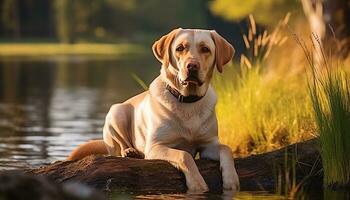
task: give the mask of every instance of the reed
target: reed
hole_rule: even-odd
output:
[[[312,81],[309,85],[309,92],[312,100],[314,115],[319,133],[320,149],[322,158],[324,173],[324,184],[327,186],[344,186],[349,185],[350,181],[350,99],[350,79],[349,74],[341,70],[324,71],[326,72],[313,73],[311,81]]]
[[[312,34],[312,49],[308,48],[302,40],[296,37],[298,43],[304,51],[310,67],[311,75],[308,84],[308,91],[312,101],[313,113],[319,135],[320,151],[322,159],[324,174],[324,186],[338,187],[349,186],[350,182],[350,96],[350,78],[349,73],[344,70],[344,67],[340,67],[329,59],[325,52],[317,35]],[[318,62],[314,62],[314,58],[318,58]],[[321,50],[315,52],[316,48]]]

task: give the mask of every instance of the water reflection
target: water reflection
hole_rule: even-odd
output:
[[[344,188],[345,189],[338,190],[334,191],[336,190],[328,189],[324,189],[324,193],[323,191],[324,198],[322,199],[332,199],[343,200],[348,199],[346,200],[350,199],[350,191],[348,189]]]
[[[273,194],[266,192],[239,192],[234,194],[231,192],[225,192],[222,194],[205,193],[199,194],[126,194],[128,193],[124,194],[117,193],[112,195],[111,199],[116,200],[134,199],[147,200],[167,200],[178,199],[191,200],[195,199],[196,200],[208,199],[229,200],[262,200],[264,199],[273,200],[288,199],[285,197]]]
[[[1,58],[0,63],[0,169],[15,169],[35,166],[65,158],[74,147],[87,140],[102,137],[101,131],[105,116],[111,104],[122,101],[143,90],[131,77],[131,73],[135,73],[147,82],[157,75],[159,69],[157,62],[153,59],[138,58],[137,60],[93,59],[86,57],[59,57],[54,59],[36,60],[29,60],[18,58]]]

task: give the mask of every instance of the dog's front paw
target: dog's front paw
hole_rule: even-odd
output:
[[[194,177],[186,178],[186,183],[188,190],[189,193],[205,192],[209,190],[209,189],[202,176],[198,176],[200,177]]]
[[[226,190],[238,191],[240,190],[240,186],[239,179],[237,173],[235,169],[228,171],[222,173],[223,179],[223,188]]]
[[[125,149],[121,152],[122,156],[122,157],[126,157],[133,158],[142,159],[144,158],[144,154],[137,150],[133,148],[129,148]]]

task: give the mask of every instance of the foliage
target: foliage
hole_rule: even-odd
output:
[[[83,0],[56,0],[52,1],[38,0],[32,1],[26,0],[22,1],[14,0],[0,0],[1,17],[0,28],[0,36],[13,36],[16,32],[20,32],[22,37],[51,37],[53,36],[63,43],[78,42],[82,40],[114,41],[122,38],[134,41],[147,40],[155,34],[162,34],[174,28],[182,26],[182,27],[205,28],[206,24],[206,0],[191,0],[193,1],[179,0],[175,1],[153,0],[144,1],[140,0],[106,0],[92,1],[88,3]]]
[[[246,1],[238,0],[215,0],[210,3],[210,8],[213,13],[224,18],[228,20],[234,21],[238,21],[243,19],[247,16],[253,12],[259,24],[263,24],[267,25],[276,22],[276,19],[280,19],[287,12],[291,11],[297,7],[297,1],[293,0],[244,0]]]

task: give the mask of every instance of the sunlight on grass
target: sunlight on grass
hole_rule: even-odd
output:
[[[309,64],[311,73],[308,84],[308,91],[312,101],[314,118],[317,126],[317,130],[319,134],[320,152],[322,160],[324,175],[324,186],[339,187],[349,186],[350,180],[350,96],[350,74],[343,65],[340,68],[339,63],[338,55],[335,55],[335,60],[332,59],[332,54],[326,55],[320,39],[317,34],[313,33],[311,39],[312,45],[310,49],[301,38],[295,35],[296,42],[302,49]],[[340,42],[336,40],[334,42]]]
[[[0,56],[34,56],[57,55],[121,55],[121,54],[125,55],[134,53],[139,54],[145,52],[143,46],[131,44],[110,44],[88,43],[70,44],[48,43],[27,43],[23,44],[15,43],[0,43]]]
[[[281,46],[287,41],[287,37],[283,35],[283,30],[286,26],[288,22],[290,14],[287,13],[285,18],[281,20],[271,32],[265,31],[261,32],[257,32],[254,17],[249,15],[249,23],[250,27],[247,34],[243,34],[243,39],[246,49],[246,53],[240,55],[240,59],[241,63],[227,67],[223,76],[214,76],[213,83],[218,95],[217,113],[219,126],[219,134],[222,142],[229,145],[235,153],[241,156],[253,153],[260,153],[279,148],[289,144],[305,140],[314,136],[315,129],[312,117],[312,108],[310,99],[308,96],[306,78],[305,74],[295,74],[291,76],[286,75],[286,70],[276,70],[280,66],[276,62],[272,65],[269,61],[271,54],[274,49],[279,48],[285,51]],[[292,63],[294,60],[289,57],[285,57],[279,62],[283,63],[287,62]]]
[[[304,78],[294,77],[285,79],[276,77],[268,78],[258,72],[258,69],[252,69],[247,71],[244,76],[239,76],[237,72],[231,68],[225,77],[215,76],[213,83],[218,95],[217,113],[218,117],[220,138],[223,143],[227,144],[232,148],[234,152],[244,155],[250,153],[258,153],[263,152],[281,147],[287,144],[294,143],[312,137],[313,129],[311,104],[307,94],[307,86]]]
[[[310,94],[312,99],[315,116],[320,137],[321,154],[323,163],[324,175],[324,184],[330,186],[343,186],[350,183],[350,114],[350,79],[349,75],[343,71],[339,71],[328,71],[319,75],[313,75],[313,82],[310,86]]]

